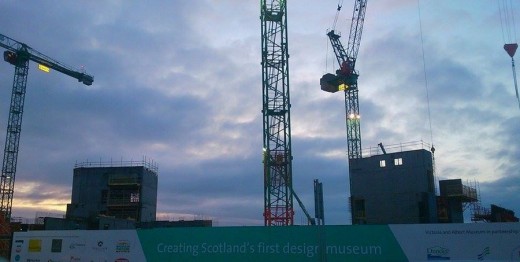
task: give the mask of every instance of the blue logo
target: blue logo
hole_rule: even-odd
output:
[[[483,253],[478,254],[477,258],[481,261],[485,259],[484,258],[488,255],[490,255],[490,247],[486,247],[482,252]]]
[[[433,247],[427,248],[427,260],[450,260],[449,252],[450,250],[446,248],[438,246]]]

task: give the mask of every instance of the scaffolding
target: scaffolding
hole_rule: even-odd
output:
[[[478,200],[470,205],[471,217],[471,222],[518,222],[519,220],[515,215],[515,213],[511,210],[492,204],[490,208],[485,207],[481,202],[480,193],[480,188],[478,184],[476,184],[477,192],[477,198]]]
[[[468,181],[468,182],[464,183],[459,179],[455,179],[451,181],[458,181],[458,183],[450,183],[445,186],[443,191],[442,196],[453,199],[457,199],[465,205],[464,208],[465,210],[469,204],[472,203],[478,202],[479,200],[476,187],[476,180],[472,183]]]
[[[141,190],[141,185],[139,177],[137,173],[113,173],[109,175],[108,182],[108,190],[106,193],[106,199],[107,215],[123,219],[130,219],[138,221],[140,220],[141,198],[140,200]]]
[[[477,181],[471,182],[467,181],[463,183],[461,179],[439,180],[440,192],[440,196],[437,197],[437,206],[439,223],[464,223],[464,211],[479,202],[479,198],[477,188]]]

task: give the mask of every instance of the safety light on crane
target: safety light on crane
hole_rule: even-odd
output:
[[[355,114],[353,113],[349,115],[348,114],[348,119],[360,119],[361,118],[359,114]]]
[[[38,69],[40,69],[40,70],[45,72],[48,73],[50,72],[50,68],[44,65],[40,64],[38,64]]]

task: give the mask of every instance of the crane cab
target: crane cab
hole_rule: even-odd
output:
[[[17,62],[17,54],[15,52],[9,51],[4,51],[3,58],[4,56],[4,61],[5,61],[11,64],[16,66]]]

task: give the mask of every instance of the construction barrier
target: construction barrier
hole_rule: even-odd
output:
[[[299,226],[277,227],[210,227],[188,228],[162,228],[133,230],[79,231],[41,231],[19,232],[14,234],[11,257],[11,261],[114,261],[118,262],[137,261],[246,261],[250,262],[259,261],[329,261],[416,261],[439,260],[465,261],[472,260],[489,260],[520,261],[520,223],[489,223],[487,224],[430,224],[408,225]]]

